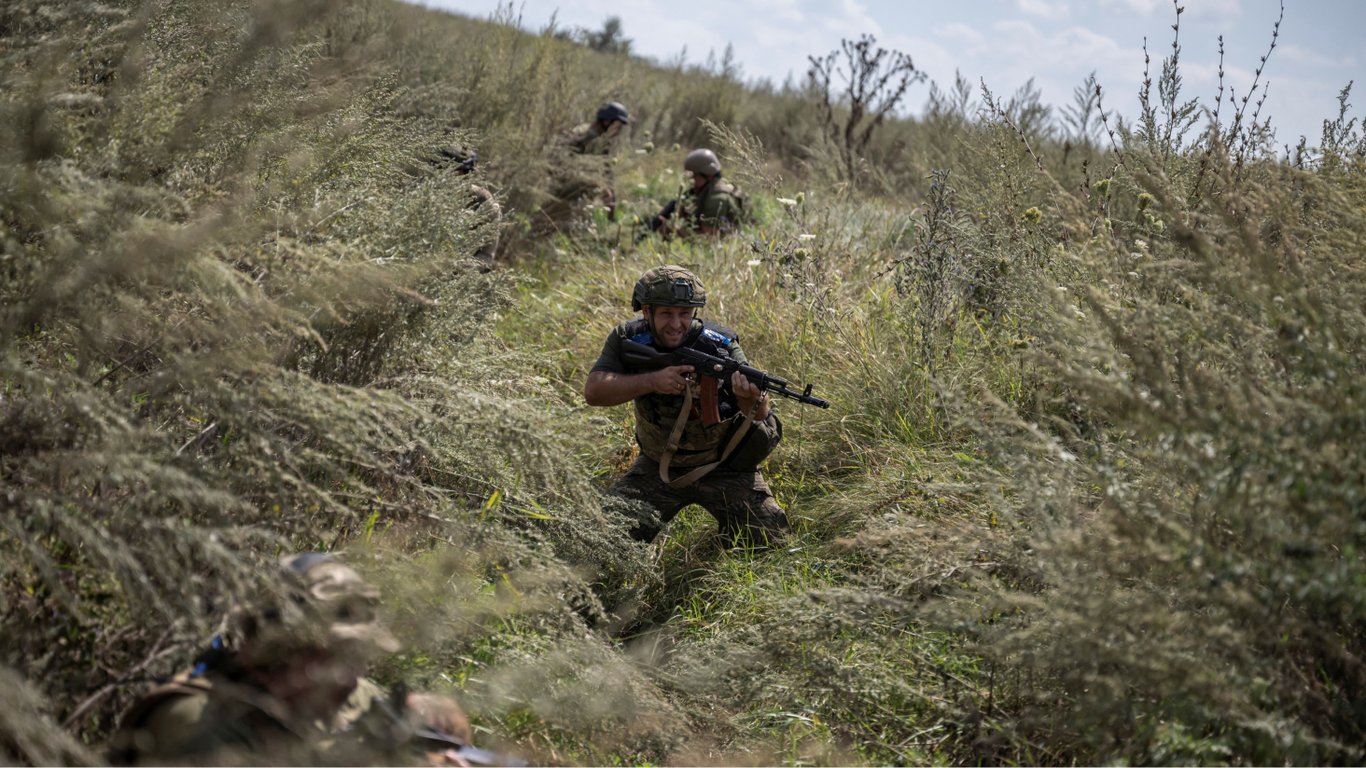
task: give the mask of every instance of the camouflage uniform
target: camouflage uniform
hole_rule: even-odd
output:
[[[407,739],[412,733],[412,724],[388,706],[378,685],[359,677],[348,691],[342,683],[374,655],[398,649],[397,640],[376,620],[373,608],[378,595],[356,572],[330,556],[313,553],[284,559],[287,576],[298,582],[288,598],[272,608],[234,611],[227,629],[193,667],[143,695],[125,715],[110,744],[110,761],[115,764],[148,765],[352,764],[395,763],[409,757]],[[329,686],[304,685],[302,697],[315,688],[323,705],[303,706],[278,698],[266,681],[294,676],[295,680],[336,680]],[[451,701],[464,729],[451,735],[469,740],[468,722]]]
[[[719,174],[698,190],[688,191],[684,215],[694,231],[698,231],[704,226],[728,232],[738,228],[744,221],[745,216],[744,197],[739,189],[725,180]]]
[[[191,669],[149,692],[127,713],[111,745],[111,763],[123,765],[193,764],[198,765],[249,765],[266,763],[300,765],[362,764],[368,762],[392,762],[399,754],[398,743],[383,743],[372,735],[392,726],[371,710],[382,693],[379,686],[363,678],[329,722],[300,722],[270,693],[238,672],[215,670],[197,673]]]
[[[758,468],[729,466],[729,460],[691,485],[675,489],[660,478],[659,466],[670,432],[684,405],[685,397],[652,393],[635,398],[636,438],[641,453],[633,465],[610,489],[610,493],[645,505],[631,532],[634,539],[649,542],[686,506],[697,503],[716,517],[721,535],[733,540],[739,537],[759,544],[789,528],[787,519]],[[709,427],[703,424],[696,404],[688,419],[671,465],[684,471],[716,461],[744,418],[727,381],[720,386],[718,404],[721,423]],[[621,323],[609,334],[592,371],[626,374],[640,373],[622,361],[622,339],[654,346],[654,340],[647,322],[640,318]],[[734,333],[726,328],[694,319],[683,345],[748,364]],[[756,422],[744,441],[766,441],[768,446],[758,452],[765,455],[781,437],[781,423],[772,411],[765,420]]]
[[[555,229],[573,219],[582,209],[605,203],[614,216],[615,205],[613,153],[617,137],[606,135],[597,121],[580,125],[562,134],[554,144],[551,165],[550,193],[553,200],[542,208],[541,214],[547,224]]]
[[[491,238],[480,244],[473,255],[484,267],[491,267],[496,258],[499,241],[499,228],[502,218],[502,209],[493,194],[485,188],[479,185],[472,185],[469,189],[471,199],[466,208],[476,212],[486,212],[491,222],[493,234]]]
[[[651,223],[651,230],[664,229],[666,233],[678,231],[674,221],[674,217],[691,232],[701,232],[704,227],[723,233],[729,233],[739,228],[746,220],[745,196],[737,187],[722,178],[719,172],[701,188],[687,191],[684,195],[665,206]]]
[[[478,184],[472,184],[468,186],[469,201],[466,205],[467,210],[486,213],[491,224],[492,236],[477,247],[473,255],[486,271],[494,263],[499,243],[499,230],[502,219],[502,209],[495,197],[488,189]],[[477,165],[478,155],[475,149],[459,144],[441,148],[431,160],[435,164],[453,169],[456,174],[463,176],[474,173]]]

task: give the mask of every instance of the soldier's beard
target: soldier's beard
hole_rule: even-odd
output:
[[[667,349],[672,349],[681,345],[686,338],[688,331],[692,326],[692,322],[695,317],[695,313],[688,316],[686,322],[682,325],[681,329],[671,333],[666,331],[656,320],[655,313],[651,311],[648,317],[651,333],[658,346]]]

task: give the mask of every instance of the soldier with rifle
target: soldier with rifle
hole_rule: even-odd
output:
[[[740,189],[723,178],[720,161],[711,149],[699,148],[687,153],[683,163],[685,191],[669,203],[648,222],[650,230],[668,236],[688,237],[695,234],[714,235],[729,234],[741,226],[747,218],[746,197]]]
[[[378,591],[334,555],[312,552],[281,560],[282,591],[271,599],[233,611],[221,632],[190,668],[143,694],[125,715],[111,742],[110,763],[126,765],[333,765],[354,764],[525,765],[523,761],[474,748],[469,720],[454,699],[434,694],[408,693],[402,685],[387,693],[363,675],[372,659],[399,649],[398,641],[376,618]]]
[[[641,317],[621,323],[609,334],[584,386],[585,401],[591,406],[614,406],[633,400],[640,456],[609,492],[635,502],[639,515],[630,533],[636,540],[651,542],[682,508],[696,502],[717,518],[720,533],[729,544],[765,545],[790,529],[786,513],[777,503],[758,467],[780,441],[783,428],[769,401],[772,394],[827,408],[826,400],[788,388],[785,381],[750,367],[733,331],[696,316],[708,299],[704,286],[690,270],[670,265],[645,271],[633,289],[631,304]]]

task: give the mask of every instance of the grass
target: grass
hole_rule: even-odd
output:
[[[1362,499],[1363,232],[1363,135],[1346,98],[1318,144],[1278,158],[1254,119],[1191,127],[1172,81],[1133,128],[1105,121],[1106,144],[1053,119],[1027,90],[1004,100],[937,88],[925,120],[889,122],[872,138],[860,187],[841,182],[803,89],[746,89],[727,68],[659,67],[517,28],[511,6],[483,22],[378,0],[345,4],[124,0],[53,8],[23,1],[0,12],[0,298],[0,677],[0,757],[32,763],[98,762],[102,742],[143,682],[183,667],[229,605],[269,586],[269,565],[283,551],[341,549],[385,589],[387,617],[406,646],[374,675],[459,695],[485,743],[545,764],[1360,763]],[[725,551],[703,509],[686,509],[651,547],[634,544],[604,490],[632,459],[630,408],[588,409],[579,392],[639,273],[662,262],[692,266],[712,297],[703,316],[736,329],[752,362],[832,400],[829,411],[779,403],[786,436],[765,471],[796,529],[781,548]],[[618,220],[600,211],[552,238],[531,234],[556,160],[544,147],[609,97],[628,103],[635,119],[615,162]],[[637,239],[637,226],[676,192],[683,153],[710,145],[748,196],[755,223],[724,241]],[[491,224],[463,207],[469,182],[428,164],[428,149],[456,140],[479,148],[479,182],[503,200],[502,266],[486,274],[468,259]]]

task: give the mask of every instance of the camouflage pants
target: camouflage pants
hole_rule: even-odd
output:
[[[784,510],[778,505],[761,473],[757,470],[729,471],[720,467],[686,488],[672,489],[659,479],[659,463],[641,454],[627,472],[609,489],[611,494],[644,504],[645,508],[636,511],[637,517],[631,532],[632,538],[649,543],[686,505],[699,504],[718,520],[720,534],[735,542],[762,544],[781,537],[790,527]]]

